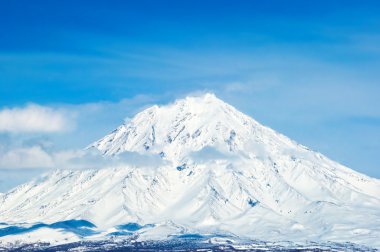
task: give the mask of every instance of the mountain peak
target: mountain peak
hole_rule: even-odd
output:
[[[167,159],[179,161],[186,157],[189,153],[200,150],[206,147],[212,147],[217,149],[222,152],[231,152],[243,150],[245,142],[254,138],[261,137],[263,132],[266,128],[221,100],[211,93],[207,93],[199,96],[189,96],[183,99],[176,100],[174,103],[163,106],[153,106],[139,113],[129,122],[121,126],[113,132],[91,145],[99,150],[106,155],[115,155],[125,151],[142,153],[159,154]],[[269,131],[267,132],[272,134],[275,132]]]
[[[188,107],[188,109],[193,111],[194,112],[204,112],[214,110],[229,105],[222,100],[218,98],[215,94],[211,93],[202,93],[204,94],[196,95],[191,95],[181,99],[177,99],[172,106],[184,107]],[[170,103],[169,105],[164,106],[162,107],[171,106],[171,104]]]
[[[205,113],[209,112],[214,113],[219,109],[228,106],[232,107],[217,97],[212,93],[203,93],[198,95],[190,95],[180,99],[176,99],[173,103],[170,103],[166,105],[154,105],[144,110],[136,115],[136,117],[149,115],[151,116],[164,110],[170,110],[171,114],[166,114],[165,117],[175,116],[180,116],[181,112],[185,111],[196,114]]]
[[[194,101],[205,103],[225,103],[220,99],[213,93],[204,93],[199,95],[194,95],[186,96],[186,98],[178,100],[176,101],[182,101],[182,100],[186,102],[196,102]]]

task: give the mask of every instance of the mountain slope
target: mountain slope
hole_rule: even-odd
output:
[[[152,224],[152,229],[166,227],[167,234],[186,233],[226,233],[254,239],[275,240],[311,240],[352,241],[379,247],[380,228],[380,182],[343,166],[313,151],[262,125],[210,94],[197,97],[188,97],[166,106],[154,106],[139,113],[129,122],[119,127],[115,131],[89,146],[100,150],[103,155],[117,158],[127,152],[135,152],[147,156],[160,156],[163,162],[152,165],[135,165],[121,164],[117,167],[98,170],[74,171],[63,170],[50,174],[39,180],[26,184],[0,196],[0,222],[11,223],[55,223],[63,220],[84,219],[96,225],[100,232],[111,232],[115,226],[127,223]],[[152,239],[147,230],[141,237]]]

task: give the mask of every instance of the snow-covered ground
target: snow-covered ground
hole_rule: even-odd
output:
[[[129,237],[139,241],[148,240],[162,240],[183,235],[195,234],[203,237],[210,235],[217,237],[235,237],[239,240],[288,241],[303,243],[307,241],[344,243],[349,242],[380,248],[380,181],[361,174],[330,160],[321,154],[313,151],[266,127],[210,94],[196,97],[188,97],[166,106],[154,106],[139,113],[130,121],[88,147],[100,150],[103,155],[115,158],[133,159],[131,152],[140,154],[146,160],[133,163],[133,160],[102,169],[92,170],[58,170],[39,179],[18,187],[0,196],[0,244],[11,244],[17,242],[49,242],[54,244],[67,243],[80,240],[94,241],[112,237]]]

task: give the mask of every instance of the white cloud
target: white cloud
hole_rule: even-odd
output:
[[[59,132],[64,131],[70,128],[70,123],[67,117],[64,112],[59,110],[48,107],[38,105],[34,104],[30,104],[25,107],[21,108],[6,108],[0,111],[0,132],[10,132],[14,133],[31,132]]]
[[[23,168],[48,168],[52,167],[54,163],[52,157],[47,153],[39,146],[34,146],[30,147],[25,147],[9,150],[4,153],[0,153],[0,168],[12,169]]]
[[[72,170],[77,169],[98,169],[122,166],[137,166],[141,167],[148,166],[156,166],[166,163],[157,155],[151,155],[147,154],[143,155],[136,153],[129,152],[113,157],[103,156],[98,150],[94,149],[83,150],[83,149],[55,151],[46,150],[40,146],[36,145],[35,146],[14,148],[6,150],[0,146],[0,169],[14,170],[33,169],[68,169]]]

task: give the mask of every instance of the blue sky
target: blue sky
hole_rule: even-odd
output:
[[[0,2],[0,112],[15,113],[58,113],[57,126],[38,130],[0,130],[1,153],[38,146],[43,150],[62,150],[82,147],[111,130],[145,106],[155,103],[163,104],[192,93],[210,91],[262,123],[356,170],[380,178],[380,171],[377,159],[380,153],[380,3],[376,1],[156,1],[15,1]]]

